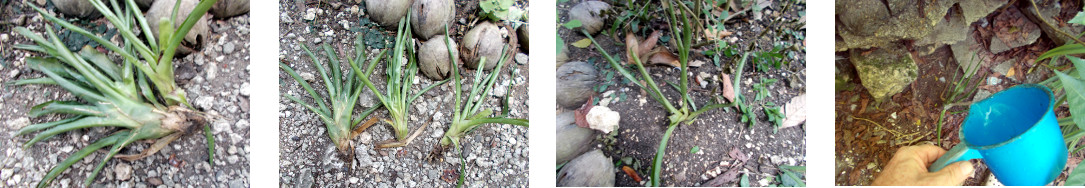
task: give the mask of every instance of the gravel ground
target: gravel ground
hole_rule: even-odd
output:
[[[217,19],[212,22],[212,34],[202,50],[177,61],[178,84],[187,91],[189,101],[200,110],[213,116],[213,132],[216,140],[215,163],[213,168],[208,162],[207,146],[203,131],[196,131],[185,136],[153,155],[137,161],[111,160],[93,183],[92,187],[247,187],[249,160],[248,86],[249,68],[249,15],[244,15],[223,20]],[[55,165],[75,151],[114,131],[110,128],[97,128],[78,130],[62,134],[35,144],[26,150],[21,147],[31,136],[11,136],[15,131],[30,124],[59,120],[61,116],[51,115],[40,118],[28,118],[26,114],[31,106],[50,100],[74,99],[71,94],[58,87],[37,85],[25,86],[11,86],[7,82],[19,79],[44,77],[44,75],[28,68],[22,60],[31,55],[27,52],[0,47],[0,82],[5,90],[15,92],[4,92],[0,98],[0,133],[0,151],[4,152],[0,157],[0,187],[32,187]],[[92,154],[63,173],[54,181],[53,186],[67,187],[74,185],[79,186],[102,159],[104,152],[100,151]],[[27,7],[16,1],[3,6],[6,15],[0,15],[3,20],[26,17],[26,24],[17,24],[36,32],[44,32],[42,18]],[[24,37],[17,35],[11,30],[16,25],[1,25],[0,30],[0,46],[31,43]],[[136,153],[150,146],[145,142],[136,142],[120,153],[125,154]]]
[[[465,185],[469,187],[526,187],[528,183],[528,157],[527,128],[508,125],[485,125],[468,134],[461,142],[464,146],[463,159],[454,152],[433,152],[451,121],[453,96],[451,83],[434,88],[413,103],[409,114],[412,132],[432,117],[429,127],[407,147],[374,149],[375,143],[393,138],[391,129],[384,123],[375,124],[352,141],[355,146],[355,159],[342,160],[326,133],[323,123],[310,111],[285,97],[279,98],[280,138],[280,187],[411,187],[427,186],[454,187],[459,173],[466,173]],[[319,78],[310,77],[317,74],[309,58],[303,55],[300,44],[308,45],[312,48],[327,43],[342,52],[353,52],[353,41],[358,33],[348,31],[353,27],[358,27],[359,19],[366,17],[359,1],[351,2],[310,3],[280,0],[280,60],[296,70],[320,93],[326,92]],[[510,63],[500,75],[494,92],[488,94],[486,107],[499,111],[499,99],[507,95],[511,98],[511,116],[515,118],[527,118],[528,89],[527,54],[520,53],[516,63]],[[279,72],[280,94],[297,96],[309,102],[313,101],[298,83],[285,73]],[[361,97],[357,113],[379,102],[368,89]],[[411,93],[436,82],[419,75]],[[370,76],[378,86],[384,85],[384,74]],[[375,117],[388,117],[382,108],[375,113]],[[451,36],[455,39],[463,36],[455,30]],[[375,72],[384,72],[382,61]],[[459,172],[460,165],[466,165],[467,172]],[[312,11],[314,16],[307,20],[304,15]],[[474,71],[470,71],[465,77],[472,77]],[[517,72],[515,77],[510,76],[509,71]],[[327,58],[320,52],[317,57]],[[512,90],[504,89],[511,84]],[[462,21],[472,19],[456,18]]]

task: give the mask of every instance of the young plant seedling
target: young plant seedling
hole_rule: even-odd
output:
[[[661,89],[637,56],[635,44],[628,46],[629,61],[635,66],[641,75],[638,79],[621,65],[618,60],[609,55],[585,30],[584,34],[594,43],[596,48],[621,75],[630,80],[642,80],[644,84],[636,81],[632,82],[639,87],[648,89],[650,97],[664,106],[670,114],[668,127],[657,150],[653,163],[650,186],[661,186],[662,161],[668,141],[676,127],[682,123],[691,124],[701,114],[710,110],[733,106],[733,104],[713,104],[698,108],[689,94],[689,87],[688,71],[689,56],[693,43],[693,36],[696,32],[691,24],[684,24],[680,25],[677,23],[691,23],[690,17],[697,18],[696,14],[681,10],[670,0],[662,2],[672,30],[672,38],[678,50],[680,83],[672,85],[681,97],[677,106],[668,101]]]
[[[47,187],[51,181],[72,165],[99,149],[108,147],[109,151],[84,182],[84,186],[89,185],[109,160],[115,157],[131,161],[152,155],[187,132],[196,124],[206,124],[205,114],[191,110],[183,92],[174,81],[172,58],[183,37],[217,0],[202,0],[178,29],[171,28],[175,20],[157,20],[164,30],[159,36],[145,35],[146,43],[132,32],[134,25],[144,33],[152,33],[134,0],[127,0],[123,6],[111,0],[112,11],[100,0],[88,0],[120,32],[124,45],[119,46],[86,30],[54,16],[41,8],[30,3],[26,3],[46,19],[76,33],[86,36],[123,59],[122,66],[117,66],[107,55],[87,46],[79,52],[71,52],[51,27],[45,27],[48,39],[21,27],[14,29],[20,34],[34,41],[36,45],[19,44],[16,48],[45,54],[40,57],[30,57],[26,60],[31,69],[42,72],[47,77],[19,80],[14,85],[37,84],[56,85],[70,92],[82,101],[49,101],[31,108],[28,116],[37,117],[48,114],[71,114],[69,119],[31,125],[20,129],[15,135],[21,135],[41,131],[25,144],[24,149],[51,136],[78,129],[96,127],[115,127],[121,129],[100,139],[71,155],[55,167],[38,183],[38,187]],[[152,146],[139,154],[117,155],[126,146],[136,141],[146,139],[158,139]],[[209,141],[209,149],[213,151],[213,141]]]
[[[515,51],[515,49],[511,50],[506,46],[502,52],[501,58],[496,67],[487,75],[483,76],[483,66],[485,66],[486,57],[482,57],[478,65],[474,79],[471,86],[471,91],[467,97],[466,101],[461,101],[461,86],[460,75],[457,62],[452,62],[452,75],[454,86],[455,99],[453,116],[451,124],[440,142],[441,147],[453,146],[454,151],[460,151],[460,140],[463,136],[481,125],[493,123],[502,124],[507,124],[528,127],[528,120],[524,119],[507,118],[507,110],[503,110],[502,114],[492,117],[493,111],[489,109],[482,109],[481,106],[486,103],[482,96],[487,96],[495,85],[498,76],[510,56],[510,51]],[[450,56],[453,61],[460,59],[455,57],[459,54],[452,53],[450,38],[446,35],[444,39]],[[462,165],[459,179],[458,186],[462,186],[466,173],[466,165]],[[446,25],[445,30],[448,30]]]
[[[451,125],[440,142],[441,146],[449,146],[450,143],[456,150],[460,148],[460,139],[467,133],[481,125],[491,123],[517,125],[527,127],[529,121],[525,119],[517,119],[504,117],[508,114],[503,113],[495,117],[490,117],[495,113],[491,110],[480,107],[485,103],[484,97],[480,96],[487,96],[495,85],[499,74],[504,66],[509,55],[510,50],[506,47],[503,52],[497,66],[488,74],[484,76],[482,66],[485,66],[485,56],[480,60],[479,65],[473,80],[470,93],[465,101],[461,101],[461,88],[460,75],[458,71],[458,66],[453,66],[452,73],[455,95],[455,106]],[[446,35],[445,39],[447,44],[449,39]],[[447,48],[451,49],[450,44]]]
[[[296,80],[309,94],[312,99],[316,102],[317,106],[307,103],[292,95],[283,95],[317,114],[320,120],[324,122],[328,135],[340,153],[348,159],[353,158],[354,147],[350,140],[376,122],[373,117],[359,126],[363,119],[379,108],[381,104],[376,105],[364,111],[361,116],[353,117],[354,108],[363,90],[362,82],[357,79],[351,70],[341,70],[340,60],[330,46],[325,43],[322,47],[329,61],[328,65],[331,75],[325,69],[321,64],[321,60],[314,55],[307,46],[303,44],[302,48],[311,59],[312,63],[321,77],[326,87],[328,98],[323,98],[314,91],[312,87],[291,68],[282,62],[279,63],[280,68]],[[360,35],[355,42],[355,58],[345,57],[347,63],[353,66],[366,60],[367,56],[365,52],[367,49]],[[386,51],[382,51],[371,62],[380,61]],[[325,100],[332,105],[330,109],[326,104]]]
[[[392,121],[384,120],[393,128],[396,140],[377,145],[382,148],[406,146],[429,125],[425,124],[408,137],[409,130],[407,119],[411,103],[421,95],[431,89],[448,81],[446,80],[435,83],[414,94],[410,94],[412,84],[418,69],[417,60],[410,27],[410,17],[412,16],[409,12],[406,17],[401,19],[393,49],[393,53],[391,57],[386,58],[386,88],[383,95],[370,80],[367,76],[372,75],[378,61],[370,61],[364,72],[355,64],[351,64],[354,73],[377,97],[392,118]]]

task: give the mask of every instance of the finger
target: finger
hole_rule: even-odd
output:
[[[935,161],[947,152],[943,149],[937,146],[931,145],[920,145],[918,146],[913,146],[912,151],[920,160],[924,162],[924,164],[929,164]]]
[[[948,186],[954,186],[961,185],[968,177],[972,175],[974,171],[974,167],[970,161],[961,161],[950,165],[937,172],[930,174],[932,179],[931,183],[939,185]]]

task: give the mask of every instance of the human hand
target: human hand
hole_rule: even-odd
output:
[[[957,186],[962,184],[967,178],[973,174],[974,168],[970,161],[962,161],[951,164],[939,171],[934,173],[928,172],[929,165],[943,155],[946,151],[939,147],[931,145],[922,145],[918,146],[906,146],[899,149],[875,179],[871,185],[878,186]]]

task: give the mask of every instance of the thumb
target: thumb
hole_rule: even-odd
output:
[[[967,178],[973,174],[974,170],[973,164],[969,161],[962,161],[960,162],[954,163],[938,171],[931,174],[930,175],[933,181],[929,182],[931,183],[940,185],[945,186],[957,186],[961,185]]]

